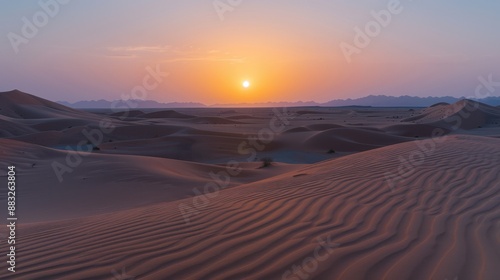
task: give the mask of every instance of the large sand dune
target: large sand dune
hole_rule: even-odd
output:
[[[27,119],[50,118],[64,118],[70,116],[79,118],[82,117],[90,117],[90,114],[61,105],[17,90],[14,90],[9,92],[4,92],[0,94],[0,114],[12,118]]]
[[[500,125],[500,109],[474,101],[465,99],[453,104],[438,104],[425,110],[421,115],[405,119],[404,121],[413,121],[417,123],[427,123],[455,129],[471,129],[487,125],[493,125],[497,126]]]
[[[114,271],[123,271],[140,279],[301,279],[286,272],[309,261],[311,266],[301,273],[317,279],[456,279],[499,279],[500,241],[498,235],[500,228],[500,141],[491,138],[464,136],[451,136],[425,157],[417,168],[391,190],[386,183],[384,173],[390,170],[397,170],[400,163],[397,157],[406,157],[419,147],[413,142],[399,144],[313,165],[302,170],[283,174],[267,180],[224,190],[187,224],[178,210],[179,203],[190,204],[190,199],[81,219],[58,222],[24,225],[19,238],[19,255],[23,256],[14,279],[111,279]],[[321,247],[318,239],[331,241],[330,249],[319,249],[322,260],[313,261],[315,249]]]

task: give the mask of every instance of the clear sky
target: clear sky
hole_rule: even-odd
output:
[[[98,99],[116,100],[141,85],[148,74],[147,67],[170,73],[157,85],[150,79],[146,97],[163,102],[201,102],[207,104],[221,103],[312,100],[322,102],[340,98],[355,98],[373,94],[431,96],[471,96],[478,83],[477,77],[492,74],[495,81],[500,81],[500,1],[488,0],[363,0],[267,0],[75,0],[55,5],[56,0],[26,1],[0,0],[0,91],[19,89],[48,99],[71,101]],[[368,23],[370,33],[368,41],[354,41],[357,27],[364,30]],[[373,24],[373,11],[378,12],[386,9],[392,18],[382,17],[381,23]],[[341,46],[342,42],[358,50],[347,58]],[[241,85],[244,81],[251,83],[247,89]],[[49,3],[44,9],[39,3]],[[37,32],[29,28],[32,23]]]

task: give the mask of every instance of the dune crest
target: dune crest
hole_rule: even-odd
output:
[[[423,111],[421,115],[404,119],[403,122],[413,122],[421,124],[431,124],[454,129],[472,129],[487,125],[500,125],[500,111],[498,108],[474,101],[465,99],[450,105],[443,104],[438,106],[430,107]]]

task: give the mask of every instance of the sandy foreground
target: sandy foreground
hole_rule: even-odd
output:
[[[500,279],[500,108],[466,100],[453,104],[440,104],[427,108],[253,108],[135,109],[124,113],[107,110],[76,110],[18,91],[0,93],[0,176],[1,180],[0,203],[4,220],[7,216],[7,165],[17,166],[16,210],[18,219],[16,230],[16,273],[8,272],[4,257],[0,279],[389,279]],[[1,253],[8,252],[6,230],[2,229]],[[271,166],[262,168],[261,159],[273,158]]]

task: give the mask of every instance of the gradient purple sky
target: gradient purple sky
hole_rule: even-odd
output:
[[[347,61],[340,47],[342,42],[353,45],[356,27],[362,28],[373,19],[371,12],[385,10],[392,0],[383,1],[287,0],[269,1],[243,0],[219,17],[212,0],[161,1],[103,0],[75,0],[59,5],[58,10],[29,38],[13,47],[13,34],[23,37],[23,16],[32,23],[34,14],[43,21],[39,1],[0,1],[0,92],[16,88],[48,99],[70,101],[101,99],[115,100],[140,85],[147,74],[146,67],[159,68],[170,75],[148,92],[146,98],[165,102],[201,102],[207,104],[221,103],[312,100],[322,102],[340,98],[355,98],[373,94],[431,96],[471,96],[478,83],[478,77],[493,74],[494,79],[500,81],[500,16],[500,1],[445,0],[441,1],[400,1],[398,14],[392,14],[390,23],[371,39],[370,43]],[[251,88],[243,89],[240,84],[245,80],[251,81]],[[53,3],[57,0],[42,0],[40,3]],[[494,95],[500,95],[500,88]]]

